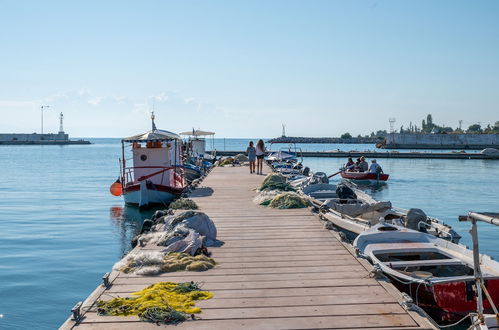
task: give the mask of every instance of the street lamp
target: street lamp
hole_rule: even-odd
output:
[[[50,106],[46,105],[42,105],[41,108],[41,136],[42,134],[41,139],[43,139],[43,112],[44,108],[50,108]]]

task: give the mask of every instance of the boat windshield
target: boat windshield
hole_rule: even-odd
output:
[[[383,253],[375,254],[378,260],[382,262],[391,262],[404,261],[427,260],[432,260],[451,259],[450,257],[438,252],[418,252],[420,251],[413,252],[409,252],[405,251],[403,252]]]
[[[422,272],[426,273],[431,274],[432,277],[447,277],[466,276],[470,276],[474,274],[474,272],[472,268],[464,264],[459,264],[451,265],[446,264],[442,265],[437,265],[415,266],[398,266],[390,267],[400,272],[407,273],[417,276],[417,274]]]

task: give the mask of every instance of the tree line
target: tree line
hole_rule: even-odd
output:
[[[427,133],[446,134],[470,133],[481,134],[499,134],[499,121],[495,121],[494,125],[489,124],[484,127],[478,123],[469,125],[467,129],[463,129],[462,127],[453,128],[448,126],[435,124],[431,114],[428,114],[425,120],[423,119],[420,126],[410,123],[408,128],[406,128],[402,125],[399,130],[400,134],[409,133],[416,133],[429,134]],[[384,139],[389,133],[385,130],[379,130],[368,135],[363,136],[359,134],[356,138],[369,138]],[[350,139],[354,136],[347,132],[340,136],[341,139]]]

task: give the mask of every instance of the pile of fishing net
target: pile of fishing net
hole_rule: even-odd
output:
[[[234,161],[234,158],[230,157],[228,157],[224,159],[219,162],[218,166],[222,166],[233,165]]]
[[[130,254],[114,265],[112,269],[126,273],[132,273],[138,275],[152,276],[168,272],[185,271],[205,271],[214,267],[216,263],[213,259],[205,255],[201,254],[195,256],[185,253],[177,253],[175,252],[167,254],[157,251],[151,252],[140,252],[136,254]]]
[[[186,198],[181,198],[176,200],[169,205],[171,209],[178,210],[176,209],[191,210],[197,210],[198,208],[197,204],[192,199]]]
[[[298,208],[305,208],[308,206],[308,202],[305,198],[294,192],[286,192],[278,195],[272,199],[268,205],[273,208],[285,209]]]
[[[253,200],[256,204],[267,206],[274,208],[284,209],[295,208],[303,208],[307,207],[309,203],[307,198],[295,192],[285,192],[278,190],[263,190],[258,193]]]
[[[262,190],[254,197],[253,202],[259,205],[265,205],[263,206],[269,205],[272,200],[277,196],[283,192],[280,190]]]
[[[195,255],[201,248],[214,245],[216,241],[217,233],[216,227],[212,220],[204,213],[197,211],[188,210],[177,214],[162,217],[158,219],[158,223],[152,228],[152,232],[141,235],[137,240],[142,246],[148,243],[152,243],[157,245],[166,247],[162,252],[183,252]]]
[[[209,299],[213,297],[213,293],[206,291],[201,291],[199,284],[192,282],[179,283],[169,282],[161,282],[150,286],[140,291],[132,293],[133,298],[124,298],[120,297],[114,298],[108,301],[97,301],[98,313],[102,315],[122,316],[137,315],[143,321],[168,324],[175,324],[187,320],[189,314],[201,313],[201,309],[195,306],[195,301]]]
[[[267,190],[275,190],[290,191],[294,191],[294,189],[288,182],[287,184],[287,179],[283,175],[277,174],[270,174],[266,176],[266,177],[259,188],[260,191]]]
[[[247,156],[243,154],[236,154],[238,155],[234,156],[234,159],[240,163],[248,162],[249,160]]]

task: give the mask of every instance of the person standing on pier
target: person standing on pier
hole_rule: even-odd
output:
[[[250,172],[251,173],[255,173],[255,168],[256,154],[256,150],[253,144],[253,141],[250,141],[247,150],[246,150],[249,162]]]
[[[257,143],[256,147],[257,169],[257,174],[264,174],[262,173],[263,169],[263,159],[265,155],[265,151],[266,151],[264,143],[262,139],[260,139]]]

